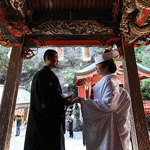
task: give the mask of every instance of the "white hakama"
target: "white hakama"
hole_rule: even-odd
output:
[[[93,87],[94,97],[94,99],[90,99],[84,100],[81,101],[83,119],[84,123],[84,127],[86,143],[87,150],[128,150],[129,148],[130,133],[129,126],[129,115],[130,103],[130,99],[129,95],[126,90],[120,87],[119,86],[120,81],[119,80],[115,75],[106,75]]]

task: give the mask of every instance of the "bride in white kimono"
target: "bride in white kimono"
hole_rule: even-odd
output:
[[[119,86],[120,82],[118,78],[114,75],[113,74],[116,70],[116,66],[112,58],[114,58],[119,55],[117,51],[113,51],[109,52],[107,49],[104,54],[98,54],[96,57],[95,62],[97,69],[97,71],[98,75],[102,75],[104,77],[93,87],[92,91],[93,95],[93,99],[86,99],[79,97],[75,98],[73,102],[80,103],[81,103],[81,107],[82,111],[84,126],[85,133],[86,145],[87,150],[128,150],[129,148],[130,139],[129,124],[129,119],[130,97],[126,90],[122,88]]]

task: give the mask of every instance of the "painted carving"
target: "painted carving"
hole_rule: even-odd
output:
[[[5,47],[9,47],[7,48],[12,47],[12,42],[5,36],[4,32],[0,29],[0,45],[4,46]]]
[[[112,34],[113,29],[112,29],[109,27],[105,27],[105,25],[104,24],[97,21],[89,20],[67,20],[59,21],[61,20],[58,20],[54,21],[48,21],[43,23],[37,27],[32,29],[33,34],[38,34],[53,35],[57,34],[62,35],[83,35],[100,34]]]
[[[120,29],[122,32],[122,33],[126,35],[126,41],[127,43],[131,43],[135,41],[139,36],[149,33],[150,29],[150,26],[148,22],[148,17],[150,10],[150,0],[123,0],[122,17],[122,19],[120,25]],[[138,8],[139,11],[135,17],[134,16],[135,14],[133,15]]]
[[[25,59],[30,59],[36,55],[37,53],[37,51],[36,50],[32,50],[26,47],[23,47],[22,53],[22,57],[23,61]],[[35,53],[34,54],[34,52],[35,52]]]
[[[136,39],[133,43],[135,48],[137,48],[143,46],[150,45],[150,39],[149,41],[150,37],[150,34],[147,34],[143,35]],[[140,41],[146,41],[142,43],[137,42]]]
[[[108,38],[108,34],[114,36],[114,35],[123,34],[127,37],[125,37],[127,43],[131,43],[133,42],[139,37],[146,34],[149,34],[150,30],[149,20],[148,20],[150,16],[150,0],[123,0],[122,6],[120,0],[114,0],[112,14],[113,12],[113,21],[115,22],[119,21],[120,23],[120,34],[118,29],[117,32],[113,27],[109,27],[105,25],[105,24],[95,20],[52,20],[41,23],[40,25],[33,28],[31,27],[35,25],[35,24],[32,24],[32,19],[34,20],[32,15],[34,11],[34,7],[32,8],[29,0],[6,0],[1,2],[0,9],[0,20],[3,25],[8,31],[6,35],[8,36],[8,34],[15,38],[24,36],[29,35],[51,35],[55,36],[64,35],[80,35],[80,36],[84,35],[107,36]],[[122,13],[122,17],[121,21],[119,18],[120,14],[121,11]],[[40,6],[43,7],[43,11],[45,11],[44,6]],[[39,24],[39,23],[36,22],[36,24]]]
[[[16,37],[22,37],[22,36],[27,34],[31,31],[29,29],[25,24],[25,19],[24,19],[20,17],[19,16],[16,10],[15,10],[11,7],[4,2],[6,1],[2,1],[0,7],[0,21],[10,33],[11,36]],[[8,32],[7,33],[8,35]]]
[[[140,8],[147,9],[145,8],[150,9],[150,0],[135,0],[136,5]]]
[[[16,10],[20,11],[20,13],[21,13],[23,17],[25,17],[26,5],[26,0],[9,0],[12,7]]]

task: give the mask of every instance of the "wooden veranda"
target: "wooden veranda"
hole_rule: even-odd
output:
[[[150,0],[75,0],[0,0],[0,45],[8,47],[12,47],[12,51],[9,63],[9,66],[2,100],[0,116],[0,150],[9,150],[10,141],[17,94],[22,65],[24,59],[29,59],[36,55],[36,51],[31,50],[30,48],[52,45],[50,46],[66,46],[68,45],[73,46],[77,45],[88,46],[107,46],[116,44],[123,62],[123,67],[125,83],[126,88],[130,94],[132,99],[131,120],[131,133],[133,144],[133,150],[150,150],[150,146],[148,132],[145,117],[137,69],[134,52],[134,46],[138,47],[150,44]],[[140,40],[144,42],[141,44],[137,43]]]

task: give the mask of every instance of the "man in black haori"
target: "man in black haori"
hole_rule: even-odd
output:
[[[65,120],[65,111],[64,109],[65,105],[70,105],[72,100],[72,95],[66,96],[65,97],[62,93],[61,87],[58,79],[56,75],[54,74],[53,69],[58,67],[58,53],[55,51],[50,49],[45,52],[44,56],[44,60],[46,65],[40,71],[35,74],[32,82],[31,95],[30,109],[27,128],[25,141],[24,150],[63,150],[65,149],[64,142],[64,136],[65,128],[64,124]]]

